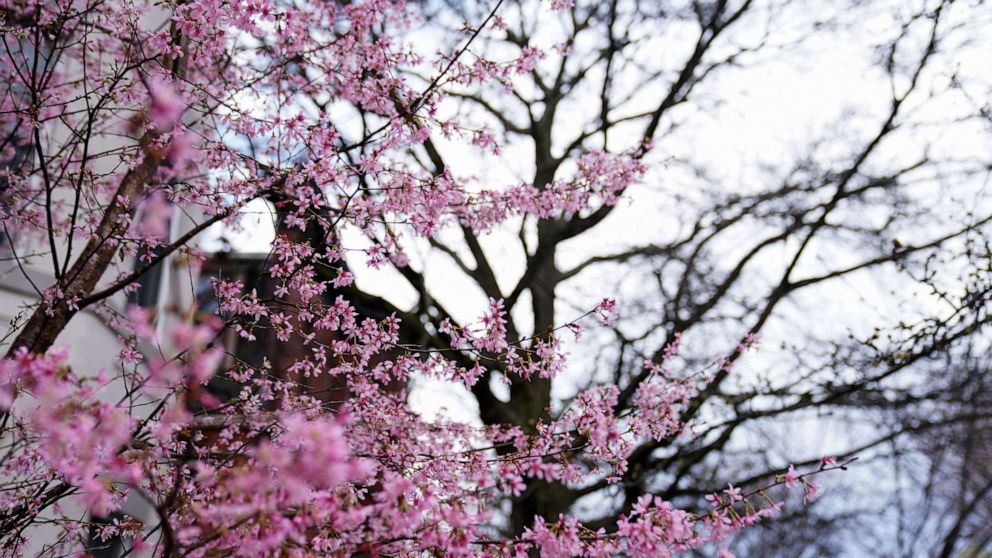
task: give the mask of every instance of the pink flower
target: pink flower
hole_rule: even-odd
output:
[[[755,347],[758,343],[760,339],[759,333],[752,332],[747,334],[743,340],[739,344],[737,348],[737,352],[744,352]]]
[[[741,501],[743,500],[743,497],[741,489],[733,486],[733,484],[728,484],[728,489],[725,489],[724,492],[727,496],[731,503]]]
[[[151,101],[148,113],[148,117],[158,131],[163,131],[170,129],[182,115],[185,110],[186,106],[173,85],[166,83],[158,78],[152,78],[148,84],[149,93]]]
[[[166,156],[166,159],[174,170],[182,169],[185,165],[192,157],[195,149],[193,136],[187,132],[178,130],[173,133]]]
[[[616,306],[616,300],[611,298],[604,298],[596,307],[595,311],[597,312],[602,323],[606,325],[611,325],[616,322],[619,316]]]
[[[166,198],[161,190],[156,190],[149,196],[141,206],[141,216],[138,225],[138,233],[144,237],[156,241],[164,241],[168,240],[170,221],[173,213],[174,207]]]
[[[790,464],[787,471],[783,476],[785,486],[790,488],[795,487],[798,483],[800,475],[798,473],[795,469],[793,465]]]
[[[816,499],[819,495],[821,490],[821,486],[815,482],[809,482],[805,484],[804,491],[804,502],[808,504]]]

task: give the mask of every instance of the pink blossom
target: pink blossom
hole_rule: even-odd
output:
[[[731,503],[736,502],[743,500],[742,492],[740,488],[734,487],[733,484],[729,484],[727,489],[724,490],[724,494],[726,494],[729,499]]]
[[[183,168],[193,157],[195,150],[195,140],[191,133],[184,131],[175,131],[172,135],[168,148],[166,159],[173,169],[179,170]]]
[[[148,112],[149,119],[155,126],[156,130],[165,131],[171,129],[186,110],[186,106],[173,84],[167,83],[158,78],[151,78],[148,84],[148,90],[151,100]]]
[[[170,224],[175,207],[168,201],[161,190],[156,190],[141,204],[140,217],[137,228],[140,235],[160,242],[168,240]]]
[[[787,471],[783,476],[783,479],[786,487],[792,488],[798,485],[800,476],[796,470],[795,470],[794,466],[790,464]]]
[[[618,319],[619,315],[616,306],[616,300],[611,298],[605,298],[597,305],[596,310],[603,324],[608,325],[612,325]]]

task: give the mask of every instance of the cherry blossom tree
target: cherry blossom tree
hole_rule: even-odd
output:
[[[617,485],[629,476],[646,444],[692,439],[696,401],[721,383],[731,363],[757,342],[752,333],[706,367],[673,373],[680,338],[674,334],[659,354],[643,358],[637,383],[586,388],[552,414],[547,386],[566,369],[565,342],[617,320],[617,302],[609,298],[562,319],[552,300],[535,295],[534,335],[523,336],[507,316],[520,294],[500,294],[475,238],[516,218],[536,223],[542,237],[571,237],[601,220],[648,170],[646,159],[663,110],[690,90],[698,69],[692,66],[634,145],[620,151],[577,145],[569,172],[547,167],[535,181],[497,185],[418,164],[416,152],[440,162],[432,137],[460,138],[488,157],[498,157],[501,143],[487,131],[444,111],[448,95],[533,78],[546,51],[524,44],[508,55],[483,56],[474,47],[491,37],[512,36],[496,1],[431,55],[412,41],[422,8],[396,0],[349,2],[182,0],[14,0],[1,2],[4,88],[0,103],[4,171],[0,199],[6,259],[33,293],[11,323],[0,368],[0,546],[6,556],[95,553],[126,540],[126,554],[170,556],[448,555],[453,556],[665,556],[721,542],[779,509],[790,486],[812,501],[819,489],[812,476],[848,465],[831,458],[767,476],[743,489],[730,484],[708,495],[706,509],[682,510],[658,494],[642,494],[609,524],[587,524],[564,506],[546,507],[560,491]],[[405,249],[415,240],[432,243],[449,230],[462,230],[490,299],[477,322],[458,321],[436,306],[374,318],[359,315],[353,274],[346,265],[347,233],[365,240],[364,265],[394,268],[423,290]],[[215,313],[177,304],[154,311],[125,302],[160,265],[182,265],[192,277],[205,259],[197,240],[216,223],[237,228],[240,211],[258,199],[276,206],[280,227],[264,271],[275,287],[270,295],[240,280],[213,278]],[[487,396],[482,424],[423,419],[406,404],[402,386],[412,377],[431,377]],[[83,316],[96,316],[118,334],[112,368],[80,366],[93,346],[60,343]],[[221,339],[230,332],[248,344],[267,334],[299,351],[275,367],[277,353],[253,367],[231,357]],[[532,256],[534,292],[556,280],[553,253]],[[577,6],[557,0],[534,6],[550,21],[575,21]],[[720,3],[715,13],[699,16],[711,39],[738,17]],[[493,379],[508,383],[518,411],[484,394]],[[331,394],[302,389],[305,378],[333,377],[341,388]],[[152,513],[149,522],[116,512],[135,501]],[[236,396],[221,399],[211,387],[219,377],[237,386]],[[431,334],[405,341],[404,328]]]

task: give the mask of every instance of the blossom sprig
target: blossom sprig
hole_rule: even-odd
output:
[[[701,516],[675,507],[657,496],[644,495],[635,504],[630,513],[620,517],[617,532],[607,533],[604,529],[591,530],[572,517],[562,516],[552,524],[539,517],[519,540],[512,543],[485,540],[476,542],[499,556],[524,556],[529,548],[539,549],[542,556],[553,558],[626,554],[639,557],[670,556],[724,541],[735,532],[773,516],[781,509],[782,502],[767,497],[768,491],[777,486],[789,486],[784,479],[776,478],[774,482],[746,493],[730,484],[724,496],[714,495],[708,499],[714,509]],[[840,464],[822,465],[817,469],[798,476],[796,483],[813,484],[807,477],[836,469],[845,469],[857,458],[851,458]],[[732,553],[722,548],[719,556],[732,558]]]
[[[465,376],[473,380],[483,373],[483,364],[501,369],[525,379],[535,376],[546,379],[555,377],[564,367],[568,355],[563,351],[558,333],[564,330],[571,331],[578,339],[582,330],[582,321],[591,316],[598,316],[602,321],[605,317],[616,316],[615,301],[606,299],[591,310],[570,321],[557,326],[545,332],[511,341],[507,339],[506,314],[503,301],[490,298],[489,311],[480,319],[479,323],[466,326],[456,326],[450,318],[443,319],[438,330],[449,336],[452,351],[470,354],[477,359],[477,368]]]

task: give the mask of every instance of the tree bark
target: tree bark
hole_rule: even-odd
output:
[[[8,358],[22,346],[34,353],[42,353],[50,348],[71,319],[82,308],[72,308],[66,301],[76,297],[83,299],[93,292],[105,271],[113,261],[118,249],[118,243],[115,237],[120,231],[121,223],[127,222],[133,217],[141,192],[154,176],[165,156],[164,149],[148,149],[158,133],[148,131],[141,139],[139,144],[145,152],[145,157],[137,166],[126,174],[103,216],[94,236],[90,239],[82,253],[60,282],[55,284],[65,292],[65,298],[58,301],[50,309],[44,304],[39,304],[6,353]]]

